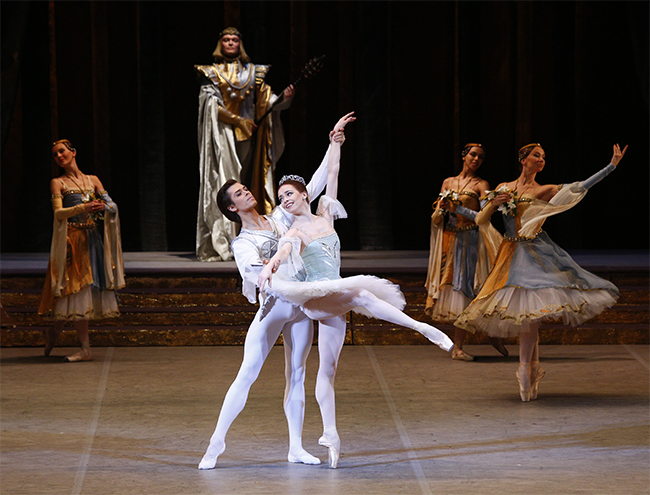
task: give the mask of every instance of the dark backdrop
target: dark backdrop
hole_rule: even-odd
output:
[[[59,173],[50,158],[50,142],[66,137],[76,145],[81,170],[98,175],[120,207],[124,250],[193,250],[198,189],[198,157],[196,131],[198,89],[193,64],[209,64],[219,31],[230,24],[239,28],[252,61],[273,65],[267,80],[277,93],[296,77],[309,57],[327,54],[325,69],[312,80],[299,87],[291,109],[282,113],[287,146],[275,173],[311,174],[327,148],[327,132],[342,114],[355,109],[359,120],[350,126],[342,158],[340,197],[351,217],[337,223],[344,249],[428,249],[430,207],[444,178],[459,172],[459,148],[467,141],[481,141],[489,152],[480,174],[492,184],[516,178],[516,153],[519,147],[533,141],[542,143],[547,153],[547,167],[537,178],[542,184],[583,180],[609,162],[613,142],[631,145],[618,171],[596,187],[577,208],[547,221],[546,228],[557,242],[568,249],[648,249],[648,2],[469,2],[235,1],[15,2],[3,0],[0,4],[2,19],[2,252],[41,252],[49,250],[52,216],[48,190],[49,179]]]

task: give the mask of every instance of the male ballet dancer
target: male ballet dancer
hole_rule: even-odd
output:
[[[199,465],[198,469],[211,469],[215,467],[218,457],[226,450],[225,437],[231,424],[244,408],[250,388],[259,375],[263,364],[281,332],[283,336],[285,353],[285,370],[286,384],[284,398],[284,408],[289,430],[289,445],[288,462],[320,465],[320,460],[302,448],[302,432],[304,419],[305,399],[304,383],[306,362],[313,340],[313,324],[296,305],[274,298],[268,298],[256,314],[248,330],[244,345],[244,357],[238,374],[225,396],[217,424],[208,448]],[[256,301],[256,282],[264,261],[271,259],[277,250],[278,241],[293,222],[293,216],[280,207],[276,207],[270,215],[261,215],[254,209],[258,201],[245,186],[235,180],[229,180],[219,190],[216,201],[225,217],[242,225],[241,233],[232,241],[231,247],[242,279],[242,292],[253,305]],[[318,197],[325,187],[327,180],[327,163],[330,151],[329,147],[324,159],[307,186],[310,201]],[[332,138],[344,142],[344,135],[340,133]]]

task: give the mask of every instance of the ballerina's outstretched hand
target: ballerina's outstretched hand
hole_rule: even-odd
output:
[[[616,168],[618,164],[623,157],[626,152],[628,145],[626,145],[622,152],[618,143],[613,146],[613,154],[611,162]]]
[[[343,116],[339,120],[335,125],[333,129],[330,133],[330,141],[334,135],[338,132],[343,132],[345,127],[347,124],[356,120],[356,118],[353,111]]]

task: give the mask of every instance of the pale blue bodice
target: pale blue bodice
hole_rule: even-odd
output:
[[[73,207],[78,205],[83,204],[82,197],[82,193],[78,192],[71,193],[67,192],[63,197],[63,207],[66,208]],[[77,223],[84,223],[86,220],[86,216],[84,212],[79,214],[68,218],[68,222]]]
[[[341,262],[340,259],[340,241],[336,232],[332,232],[331,234],[314,239],[306,246],[301,255],[305,273],[301,273],[299,277],[301,281],[313,282],[311,281],[339,279]]]

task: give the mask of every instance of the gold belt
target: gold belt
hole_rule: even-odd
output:
[[[511,237],[504,235],[504,240],[510,242],[525,242],[533,240],[543,231],[539,230],[535,235],[531,237],[523,236]]]
[[[473,225],[469,225],[464,227],[457,227],[449,225],[445,225],[444,230],[452,232],[460,232],[465,231],[474,230],[478,229],[478,225],[474,224]]]
[[[96,227],[96,224],[93,222],[86,223],[82,223],[68,222],[68,227],[79,229],[84,229],[88,230],[92,229]]]

